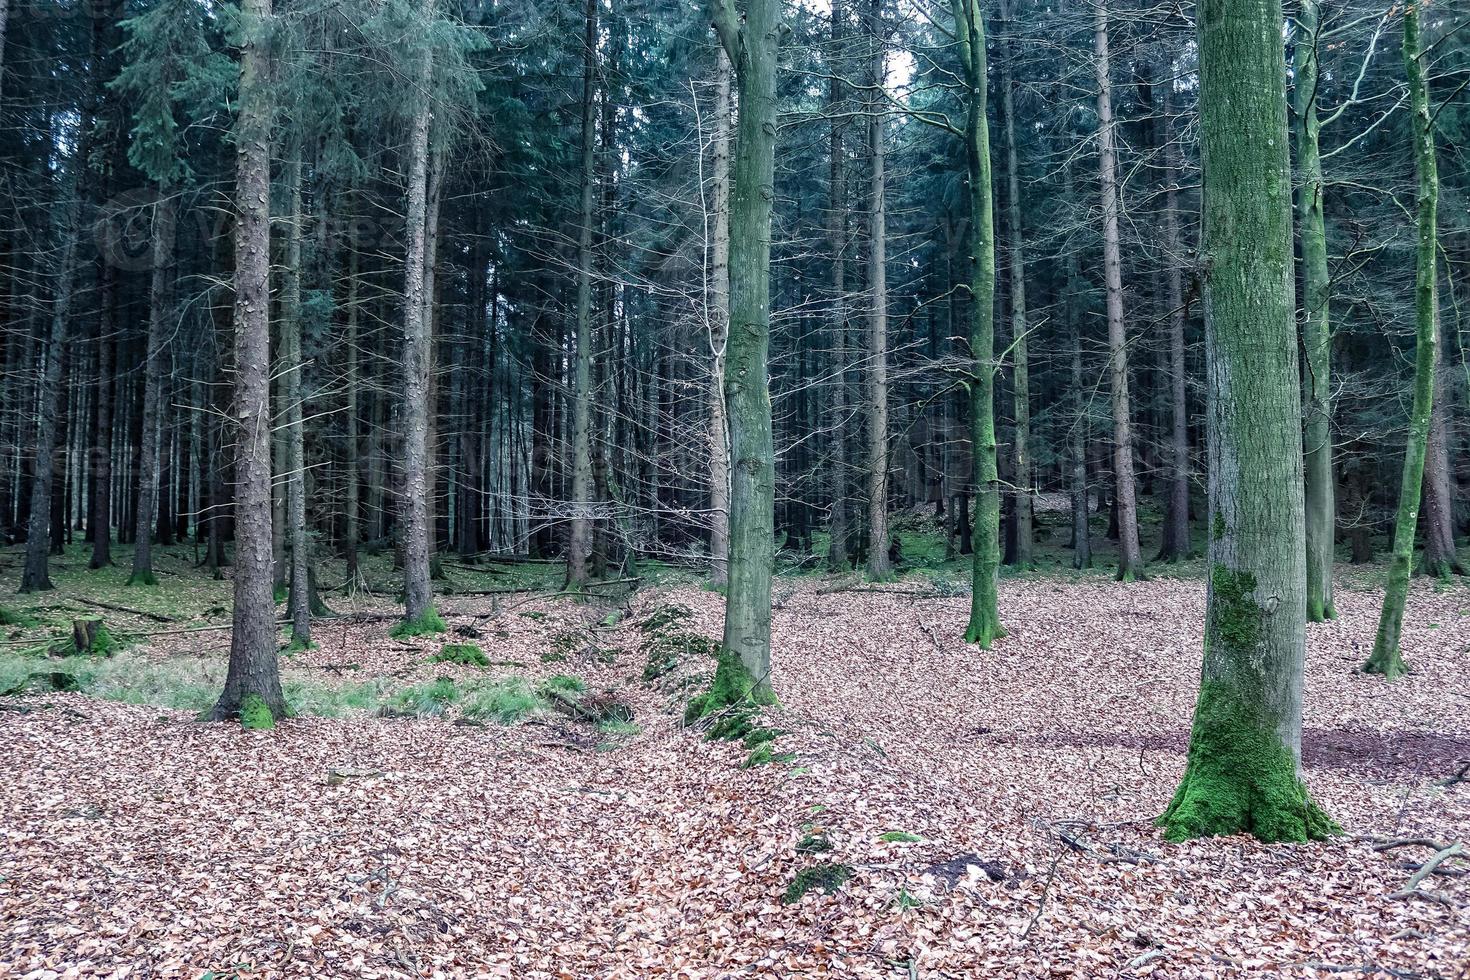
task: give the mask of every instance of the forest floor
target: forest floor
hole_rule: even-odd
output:
[[[449,569],[462,591],[442,599],[449,637],[393,640],[388,596],[316,626],[318,648],[287,656],[284,673],[299,715],[266,732],[192,721],[223,679],[228,632],[165,632],[227,621],[227,585],[189,572],[181,549],[159,589],[100,592],[75,554],[62,561],[57,590],[21,612],[58,622],[91,608],[119,631],[154,632],[106,661],[38,659],[30,649],[47,624],[6,628],[0,690],[16,687],[36,665],[74,672],[82,692],[30,691],[0,700],[0,976],[301,977],[506,976],[510,977],[795,976],[949,977],[1470,976],[1470,876],[1429,875],[1421,897],[1396,897],[1433,850],[1417,843],[1380,851],[1375,843],[1412,838],[1470,843],[1470,781],[1451,782],[1470,760],[1470,589],[1415,582],[1403,644],[1414,673],[1394,684],[1355,672],[1371,646],[1379,598],[1369,578],[1345,574],[1335,623],[1309,626],[1304,761],[1309,789],[1345,832],[1326,844],[1265,846],[1245,837],[1169,845],[1154,826],[1181,774],[1199,667],[1204,590],[1196,574],[1120,586],[1103,576],[1039,575],[1004,579],[1000,603],[1010,635],[988,653],[960,643],[969,598],[931,575],[871,588],[856,577],[778,577],[774,618],[775,739],[767,756],[682,726],[683,681],[711,667],[705,656],[647,684],[646,617],[673,602],[690,610],[680,627],[718,638],[722,597],[676,579],[606,604],[520,591],[522,571]],[[616,693],[635,717],[594,726],[550,709],[543,685],[556,675]],[[478,644],[489,667],[427,663],[446,640]],[[790,887],[817,869],[835,888],[785,903]],[[464,595],[468,579],[499,582],[500,595]],[[85,605],[98,598],[173,621]]]

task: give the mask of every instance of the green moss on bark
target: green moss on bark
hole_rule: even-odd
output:
[[[1264,842],[1323,840],[1340,833],[1340,828],[1312,799],[1298,775],[1296,759],[1277,734],[1228,687],[1215,681],[1201,684],[1184,779],[1165,813],[1157,821],[1171,841],[1248,832]]]
[[[275,717],[265,700],[257,694],[250,694],[245,697],[241,703],[239,715],[242,728],[249,730],[266,730],[275,728]]]
[[[1230,650],[1252,650],[1259,641],[1262,612],[1254,597],[1257,581],[1252,573],[1245,571],[1234,571],[1220,564],[1215,564],[1210,575],[1214,598],[1210,609],[1212,633]]]

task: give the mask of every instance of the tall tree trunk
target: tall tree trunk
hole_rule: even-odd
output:
[[[712,153],[713,159],[713,210],[714,226],[711,250],[711,280],[708,312],[712,383],[709,395],[710,429],[710,547],[712,584],[721,588],[728,584],[730,481],[729,433],[724,397],[725,361],[730,319],[730,180],[731,104],[731,62],[722,45],[716,45],[716,91]]]
[[[1204,303],[1207,333],[1210,515],[1209,578],[1202,673],[1184,778],[1160,822],[1170,840],[1249,832],[1264,841],[1323,839],[1338,830],[1308,795],[1300,775],[1303,670],[1305,647],[1305,546],[1300,405],[1291,245],[1290,185],[1280,0],[1202,0],[1198,7],[1203,205]]]
[[[964,139],[968,181],[970,220],[968,232],[970,311],[969,348],[974,372],[970,379],[970,418],[975,517],[973,536],[972,605],[965,641],[986,648],[1005,634],[998,612],[998,569],[1000,562],[1000,507],[994,410],[995,363],[994,330],[995,259],[989,126],[987,116],[987,60],[983,10],[980,0],[951,0],[963,78],[966,116]]]
[[[1324,183],[1319,143],[1320,124],[1318,114],[1320,26],[1318,0],[1301,0],[1297,19],[1299,32],[1294,56],[1295,138],[1301,183],[1297,193],[1302,285],[1302,345],[1305,363],[1304,435],[1307,581],[1307,618],[1310,623],[1336,618],[1332,577],[1335,536],[1335,488],[1332,461],[1330,379],[1331,355],[1330,295],[1331,281],[1327,258],[1324,206]]]
[[[234,605],[230,658],[224,689],[211,714],[217,720],[241,715],[252,724],[259,723],[262,707],[277,719],[288,712],[280,683],[272,592],[270,386],[270,148],[271,126],[269,31],[271,0],[243,0],[244,33],[235,138],[237,167],[236,198],[238,211],[235,238],[235,406],[236,431]]]
[[[1124,314],[1119,221],[1120,202],[1116,171],[1115,122],[1112,109],[1107,0],[1096,3],[1094,42],[1097,83],[1099,169],[1103,217],[1103,242],[1110,367],[1114,476],[1119,526],[1119,551],[1118,580],[1127,582],[1144,577],[1139,541],[1131,427],[1126,326]]]
[[[1180,222],[1178,182],[1181,169],[1180,156],[1171,125],[1173,81],[1172,62],[1162,84],[1161,113],[1158,125],[1165,164],[1165,200],[1164,223],[1167,296],[1169,307],[1168,361],[1171,427],[1169,445],[1170,484],[1160,560],[1172,562],[1188,557],[1191,552],[1189,513],[1190,489],[1190,453],[1185,344],[1186,314],[1184,297],[1182,264],[1184,260]]]
[[[830,384],[828,425],[831,431],[828,471],[828,491],[831,501],[827,566],[832,572],[846,569],[848,560],[849,514],[847,504],[846,416],[847,412],[846,345],[846,266],[848,243],[846,154],[844,139],[846,128],[842,107],[845,97],[841,71],[833,71],[829,80],[829,106],[832,111],[830,138],[829,236],[832,259],[832,296],[829,310],[832,378]],[[831,39],[834,63],[841,66],[846,56],[846,16],[842,0],[831,0]]]
[[[869,361],[868,394],[868,545],[867,568],[870,579],[882,581],[890,576],[887,486],[889,461],[887,350],[886,208],[885,191],[885,56],[882,16],[882,0],[870,0],[866,20],[870,48],[869,83],[871,90],[869,113],[869,146],[870,162],[868,283],[871,296],[868,321]]]
[[[151,543],[159,509],[160,485],[160,403],[162,399],[164,346],[170,327],[167,305],[168,278],[172,265],[175,232],[172,201],[166,188],[159,187],[153,217],[149,300],[150,310],[145,359],[139,487],[135,520],[136,543],[129,585],[157,586],[151,559]]]
[[[115,380],[116,325],[115,316],[116,283],[111,263],[104,261],[100,270],[98,338],[98,380],[91,454],[93,486],[89,526],[93,548],[88,568],[99,569],[111,565],[112,508],[112,457],[110,443],[116,387]]]
[[[709,10],[736,75],[740,107],[734,160],[730,228],[731,317],[726,353],[726,397],[731,456],[730,559],[723,646],[727,671],[738,666],[744,676],[735,680],[758,700],[772,700],[770,647],[771,587],[774,541],[774,454],[768,374],[770,319],[770,238],[777,125],[776,100],[777,51],[786,28],[780,21],[780,0],[746,0],[744,21],[737,19],[731,0],[709,0]]]
[[[345,399],[345,440],[344,479],[345,483],[343,548],[346,561],[347,592],[356,593],[364,583],[359,563],[359,546],[361,538],[360,494],[361,472],[361,436],[359,410],[359,286],[360,262],[357,240],[348,242],[348,276],[346,302],[346,375],[344,379]]]
[[[591,370],[593,353],[591,297],[592,287],[592,244],[596,175],[595,113],[598,48],[598,0],[586,0],[581,135],[581,190],[577,285],[577,313],[573,386],[571,503],[573,515],[570,525],[567,573],[567,588],[580,589],[588,582],[588,562],[592,547],[592,515],[596,506],[592,500],[591,421]]]
[[[424,51],[418,79],[417,106],[411,127],[407,191],[404,308],[404,422],[405,434],[400,516],[404,567],[405,623],[411,629],[442,631],[442,623],[433,607],[430,579],[430,539],[432,535],[429,476],[430,386],[432,347],[426,304],[426,227],[429,139],[432,103],[428,88],[432,75],[432,55]]]
[[[49,558],[52,542],[52,503],[56,453],[59,439],[64,345],[67,341],[75,283],[77,242],[79,234],[80,189],[74,175],[64,187],[63,215],[60,225],[61,246],[56,273],[49,334],[45,345],[36,401],[38,418],[34,446],[34,461],[24,565],[19,592],[27,593],[55,588],[49,577]],[[85,151],[80,150],[69,164],[73,169],[85,168]],[[84,129],[91,125],[85,117],[82,123]]]
[[[304,650],[311,646],[310,555],[306,519],[306,495],[303,417],[301,264],[302,260],[302,171],[301,148],[296,144],[285,167],[285,181],[288,198],[286,239],[280,310],[280,339],[279,370],[282,380],[285,438],[286,532],[290,570],[288,612],[292,625],[291,647]]]
[[[1438,366],[1437,223],[1439,180],[1427,80],[1421,45],[1418,7],[1412,5],[1405,8],[1403,50],[1409,94],[1417,178],[1418,235],[1415,290],[1416,356],[1413,396],[1389,569],[1373,652],[1363,669],[1393,680],[1407,671],[1400,649],[1402,625],[1410,575],[1431,421],[1435,378]]]
[[[1015,541],[1014,563],[1022,568],[1031,567],[1033,546],[1033,470],[1030,445],[1031,429],[1027,311],[1023,233],[1013,90],[1016,82],[1010,73],[1018,55],[1013,39],[1018,30],[1011,6],[1016,0],[1001,0],[1000,17],[1005,23],[1003,58],[1000,86],[1007,171],[1007,215],[1013,404],[1015,435],[1013,454]]]

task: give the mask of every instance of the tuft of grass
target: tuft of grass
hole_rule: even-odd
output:
[[[431,681],[411,686],[401,691],[393,697],[388,706],[396,711],[420,717],[436,717],[443,714],[447,708],[458,701],[464,693],[451,678],[441,677]]]
[[[581,679],[571,675],[559,674],[546,679],[542,684],[543,690],[566,694],[581,694],[587,690],[587,685]]]
[[[848,865],[823,863],[804,869],[796,874],[782,898],[783,904],[796,904],[809,892],[815,889],[825,894],[830,894],[841,888],[851,877],[852,869]]]
[[[886,843],[915,843],[923,840],[920,836],[904,831],[899,831],[895,830],[886,832],[880,836],[879,840]]]
[[[621,737],[632,737],[641,733],[641,726],[631,721],[620,719],[608,719],[599,723],[599,731],[607,735]]]
[[[9,626],[25,628],[35,627],[36,623],[35,618],[21,611],[2,606],[0,606],[0,626]]]
[[[329,718],[338,718],[358,714],[369,714],[379,709],[384,701],[386,691],[385,682],[376,680],[340,687],[319,684],[302,677],[287,676],[283,678],[283,689],[293,714]]]
[[[483,668],[488,668],[491,662],[478,645],[467,643],[452,643],[443,645],[440,651],[429,658],[429,663],[449,663],[464,666],[473,666]]]
[[[474,687],[465,696],[461,710],[466,718],[477,720],[492,720],[503,725],[511,725],[528,715],[542,709],[545,703],[528,685],[523,678],[513,677]]]
[[[388,631],[391,638],[400,639],[441,634],[447,631],[447,626],[435,608],[431,606],[420,616],[414,619],[406,619],[397,623]]]

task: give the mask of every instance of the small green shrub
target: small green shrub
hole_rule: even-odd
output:
[[[415,619],[405,619],[394,625],[389,631],[389,635],[396,639],[402,639],[440,634],[446,632],[447,628],[443,620],[435,608],[431,606],[425,610],[423,614]]]
[[[275,717],[267,703],[258,694],[250,694],[245,697],[241,704],[239,717],[242,728],[249,730],[266,730],[275,728]]]
[[[465,666],[473,666],[487,669],[491,665],[488,657],[477,645],[468,643],[452,643],[443,645],[440,651],[429,658],[429,663],[447,663]]]
[[[833,893],[842,887],[851,877],[852,869],[848,865],[823,863],[804,869],[796,874],[782,898],[784,904],[796,904],[809,892],[815,889],[825,894]]]

